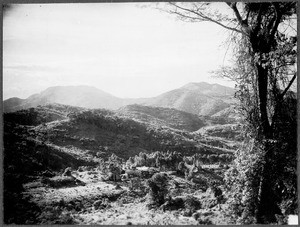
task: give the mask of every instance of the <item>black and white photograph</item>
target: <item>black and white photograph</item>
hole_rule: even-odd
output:
[[[3,20],[2,39],[2,167],[2,223],[6,225],[255,225],[298,225],[298,205],[297,156],[297,15],[299,4],[294,0],[270,1],[120,2],[17,2],[12,3],[7,0],[1,4]]]

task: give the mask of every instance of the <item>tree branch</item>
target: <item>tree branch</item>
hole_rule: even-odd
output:
[[[267,27],[269,32],[270,30],[271,32],[272,26],[273,26],[275,21],[276,21],[277,17],[277,11],[275,10],[277,10],[274,4],[272,4],[272,5],[274,9],[275,16],[271,16],[273,17],[271,18],[269,23]],[[271,13],[270,13],[271,15],[273,14]]]
[[[270,37],[273,38],[281,20],[281,14],[279,12],[278,8],[275,6],[277,6],[274,2],[273,4],[275,9],[275,13],[276,19],[273,27],[271,32],[270,33]]]
[[[243,21],[241,16],[236,6],[236,2],[234,3],[229,4],[227,3],[230,7],[231,8],[232,8],[235,14],[237,19],[241,25],[243,25]]]
[[[217,24],[222,27],[236,32],[241,33],[245,35],[247,35],[246,33],[242,31],[232,27],[230,27],[221,23],[214,19],[210,18],[210,17],[196,11],[186,8],[180,6],[175,3],[172,2],[168,3],[179,9],[184,11],[195,15],[201,18],[197,19],[200,21],[209,21]],[[194,19],[195,21],[195,17],[190,16],[179,13],[175,11],[170,11],[170,13],[173,13],[182,16],[183,18],[185,17],[190,19]]]
[[[257,36],[257,34],[258,34],[262,19],[262,4],[260,4],[259,12],[258,13],[257,17],[256,24],[253,30],[253,36]]]
[[[233,3],[227,3],[228,6],[233,10],[238,21],[241,26],[242,27],[247,31],[249,31],[248,20],[247,22],[249,14],[250,11],[249,10],[247,16],[245,20],[243,20],[240,13],[237,8],[237,3],[235,2]],[[247,35],[248,36],[250,35],[244,32],[243,34]]]
[[[295,72],[293,77],[286,88],[281,94],[280,96],[282,99],[287,92],[293,83],[296,78],[297,74],[297,72],[296,74]]]
[[[199,21],[197,22],[206,21],[202,19],[197,17],[193,17],[188,15],[181,14],[180,12],[175,11],[173,12],[172,13],[186,19],[194,20],[191,22]]]

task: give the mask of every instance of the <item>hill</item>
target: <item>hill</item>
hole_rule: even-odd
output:
[[[148,152],[174,150],[182,152],[186,155],[191,155],[198,152],[207,154],[211,153],[215,153],[215,149],[211,149],[198,142],[190,132],[196,131],[207,124],[197,116],[173,109],[148,107],[136,105],[128,106],[115,112],[104,109],[96,109],[92,110],[88,109],[58,104],[51,104],[5,114],[4,115],[5,128],[4,131],[8,138],[11,133],[19,135],[23,134],[26,140],[38,141],[62,148],[68,153],[80,153],[79,157],[83,157],[89,154],[93,157],[107,157],[114,153],[126,159],[142,152]],[[221,150],[216,153],[223,152]]]
[[[63,86],[51,87],[38,94],[34,94],[26,99],[11,98],[4,101],[4,112],[11,112],[15,111],[52,103],[56,103],[93,109],[100,108],[115,110],[126,105],[141,104],[145,106],[149,106],[171,108],[197,115],[210,116],[231,107],[235,102],[233,98],[234,89],[216,84],[203,83],[191,83],[177,89],[167,92],[155,97],[149,98],[127,99],[119,98],[91,86]]]
[[[45,90],[38,94],[34,94],[26,99],[18,99],[14,98],[10,99],[4,101],[4,112],[10,112],[22,109],[25,109],[38,106],[39,105],[44,105],[52,103],[56,103],[87,108],[97,108],[116,109],[122,106],[123,100],[112,95],[108,93],[102,91],[94,87],[88,86],[57,86],[55,87],[51,87]]]
[[[25,101],[27,100],[23,99],[22,99],[15,97],[7,99],[3,103],[3,108],[4,112],[12,112],[22,109],[23,107],[22,106]],[[23,108],[28,108],[29,107],[25,107]]]
[[[180,111],[175,109],[159,107],[155,107],[138,105],[129,105],[118,109],[117,113],[121,116],[125,116],[134,120],[137,121],[159,127],[164,126],[176,129],[190,131],[195,131],[207,124],[202,120],[199,116],[182,111]]]
[[[38,106],[34,108],[24,109],[17,111],[9,113],[5,113],[3,114],[4,122],[8,122],[14,125],[18,125],[17,124],[21,125],[36,126],[40,124],[44,124],[48,122],[57,121],[65,119],[67,119],[68,114],[85,110],[84,108],[70,106],[59,104],[53,103],[55,104],[48,104],[44,106]]]
[[[140,220],[141,214],[140,210],[135,211],[137,206],[143,211],[144,224],[151,223],[151,217],[156,217],[158,213],[150,214],[146,207],[149,203],[145,196],[148,192],[147,179],[154,174],[166,174],[170,182],[170,191],[173,196],[182,196],[190,199],[189,195],[200,192],[206,193],[199,197],[203,209],[209,209],[218,202],[212,200],[213,193],[207,190],[213,182],[221,184],[222,174],[232,159],[235,147],[231,142],[228,133],[218,130],[204,130],[204,134],[211,135],[206,141],[200,130],[193,130],[206,123],[198,116],[173,109],[132,105],[117,111],[112,111],[104,109],[90,109],[59,104],[48,104],[46,105],[4,114],[4,202],[5,212],[4,217],[5,223],[28,224],[93,224],[89,217],[93,217],[93,211],[98,212],[100,202],[109,199],[105,204],[113,206],[115,216],[111,216],[109,208],[101,211],[101,217],[112,217],[103,224],[123,224],[127,222],[128,216],[117,218],[123,211],[128,209],[127,202],[131,208],[127,215],[136,214],[136,220]],[[137,173],[140,186],[135,184],[133,180],[124,180],[112,181],[108,178],[111,164],[117,165],[121,159],[120,167],[132,163],[138,170],[130,169],[125,171]],[[193,180],[185,179],[185,175],[181,172],[177,173],[179,160],[192,164],[193,158],[197,158],[197,165],[201,163],[201,169],[193,175]],[[179,220],[178,213],[171,224],[183,224],[192,223],[197,224],[196,220],[191,217],[189,221],[185,219]],[[152,223],[168,223],[169,213],[159,218]],[[113,205],[115,200],[124,202]],[[220,137],[220,142],[215,140],[214,136]],[[71,175],[65,175],[68,169]],[[78,215],[87,215],[83,219]],[[145,173],[145,162],[148,169]],[[148,171],[149,175],[143,175]],[[199,198],[191,198],[197,201]]]
[[[203,82],[199,83],[190,83],[178,89],[173,90],[162,94],[154,98],[150,99],[143,103],[144,105],[148,105],[160,107],[164,107],[173,108],[190,113],[198,115],[210,116],[229,107],[234,104],[233,96],[234,94],[234,89],[216,84],[210,84]]]

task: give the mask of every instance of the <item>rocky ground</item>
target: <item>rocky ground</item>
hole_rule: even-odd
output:
[[[170,185],[169,189],[174,197],[191,197],[195,200],[201,202],[199,206],[191,212],[187,212],[187,207],[181,207],[169,209],[164,209],[160,207],[152,209],[149,208],[149,193],[148,193],[145,179],[139,179],[135,182],[132,180],[115,182],[111,181],[103,181],[103,176],[99,170],[90,168],[89,170],[72,170],[72,180],[67,180],[69,177],[57,176],[49,178],[45,177],[41,177],[23,185],[24,188],[23,197],[28,198],[30,203],[38,207],[35,212],[36,220],[27,219],[27,224],[113,224],[129,225],[131,224],[138,225],[181,225],[212,224],[227,224],[224,215],[225,205],[217,202],[217,200],[210,188],[206,190],[193,183],[171,173],[167,173]],[[55,183],[50,183],[51,178]]]

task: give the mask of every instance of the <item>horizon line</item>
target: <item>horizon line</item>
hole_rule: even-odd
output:
[[[51,88],[60,87],[87,87],[94,88],[98,90],[113,96],[117,98],[124,99],[140,99],[153,98],[163,94],[174,90],[179,89],[189,84],[196,84],[205,83],[211,85],[219,85],[225,87],[232,88],[230,89],[235,89],[235,88],[228,85],[225,85],[217,83],[211,83],[204,81],[200,81],[202,82],[190,82],[176,88],[169,90],[165,90],[167,91],[158,94],[154,96],[144,97],[120,97],[113,94],[97,87],[92,85],[85,84],[75,85],[57,85],[48,87],[44,89],[39,92],[34,93],[30,95],[26,98],[21,98],[16,96],[12,96],[4,99],[2,100],[5,101],[9,99],[17,98],[20,99],[25,100],[34,95],[36,95],[40,94],[45,91]]]

